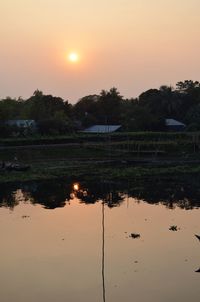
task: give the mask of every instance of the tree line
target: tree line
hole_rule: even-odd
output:
[[[73,105],[59,97],[49,95],[45,95],[42,91],[36,90],[30,98],[26,99],[19,98],[17,99],[8,97],[0,100],[0,136],[9,136],[15,129],[7,125],[7,120],[18,120],[22,119],[29,120],[35,120],[37,124],[37,131],[42,135],[52,134],[53,135],[76,131],[95,124],[122,125],[123,131],[161,131],[165,129],[165,118],[171,118],[176,119],[186,124],[188,131],[200,131],[200,83],[197,81],[187,80],[182,82],[178,82],[175,88],[168,86],[162,86],[158,89],[150,89],[140,94],[138,98],[132,98],[128,99],[124,98],[116,88],[111,88],[109,91],[103,90],[98,94],[85,96],[79,100]]]

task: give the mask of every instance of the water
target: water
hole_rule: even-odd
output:
[[[2,186],[0,196],[0,235],[1,241],[0,282],[1,302],[65,302],[102,302],[130,302],[135,301],[140,302],[199,301],[200,293],[200,273],[195,272],[200,268],[200,243],[194,234],[200,234],[200,200],[198,186],[190,180],[177,183],[167,182],[121,184],[107,183],[79,183],[77,187],[66,181],[23,184],[16,184],[12,186]],[[130,237],[131,233],[140,233],[140,238],[134,239]],[[177,226],[177,231],[169,231],[171,225]]]

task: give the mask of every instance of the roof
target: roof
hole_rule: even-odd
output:
[[[165,119],[165,122],[166,126],[181,126],[185,127],[186,125],[185,124],[173,119]]]
[[[6,123],[7,125],[11,126],[26,127],[35,126],[36,122],[35,124],[35,120],[28,120],[16,119],[14,120],[7,120]]]
[[[94,125],[90,127],[82,131],[82,132],[93,133],[107,133],[114,132],[121,128],[121,125]]]

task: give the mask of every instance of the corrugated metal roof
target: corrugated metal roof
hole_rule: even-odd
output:
[[[18,119],[20,120],[15,119],[17,120],[8,120],[7,119],[6,124],[10,126],[25,127],[35,126],[36,124],[35,120],[26,120]]]
[[[166,126],[184,126],[185,128],[185,124],[173,119],[167,119],[165,120]]]
[[[121,129],[121,125],[94,125],[90,127],[82,131],[82,132],[93,133],[108,133],[117,131],[120,127]]]

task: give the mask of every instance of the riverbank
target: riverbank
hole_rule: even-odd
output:
[[[0,183],[6,183],[10,182],[39,180],[58,179],[64,177],[76,179],[80,178],[83,179],[95,179],[100,181],[105,180],[127,181],[128,180],[143,178],[160,177],[164,178],[167,177],[177,177],[185,175],[199,175],[200,171],[200,161],[184,161],[180,162],[172,161],[150,161],[152,162],[144,161],[112,161],[90,160],[80,161],[52,160],[50,161],[41,161],[33,162],[30,169],[26,171],[0,171]]]
[[[110,135],[81,135],[65,137],[34,139],[36,138],[22,139],[10,139],[1,141],[0,154],[0,162],[17,160],[20,164],[30,166],[30,169],[26,171],[8,171],[4,169],[0,169],[0,183],[37,180],[56,179],[61,177],[84,178],[90,179],[95,178],[100,180],[104,179],[125,180],[143,177],[165,177],[177,175],[192,174],[198,174],[200,171],[200,149],[198,141],[198,134],[178,133],[119,133]]]

